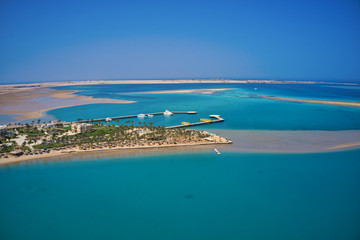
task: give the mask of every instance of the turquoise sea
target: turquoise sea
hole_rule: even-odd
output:
[[[28,162],[0,168],[0,239],[277,239],[317,239],[360,239],[360,150],[305,154],[285,154],[225,152],[218,156],[211,150],[205,151],[154,153],[148,155],[143,152],[130,157],[121,155],[81,158],[75,157],[69,160]],[[168,118],[161,116],[143,120],[157,124],[174,125],[184,121],[196,121],[211,114],[220,114],[226,122],[204,126],[203,129],[258,130],[360,130],[360,108],[268,100],[258,96],[262,95],[310,99],[321,99],[347,101],[360,101],[360,90],[356,85],[319,84],[315,85],[293,84],[276,85],[262,84],[161,84],[157,85],[141,84],[137,85],[104,85],[61,87],[61,89],[80,90],[79,95],[138,101],[131,104],[99,104],[71,107],[49,111],[46,117],[70,121],[80,118],[87,119],[172,110],[196,110],[197,115],[178,115]],[[192,89],[197,88],[233,88],[212,94],[144,94],[145,91]]]
[[[136,103],[126,104],[97,104],[78,106],[52,110],[47,113],[50,118],[72,121],[82,118],[89,119],[144,113],[161,112],[167,109],[174,111],[181,111],[194,110],[199,113],[195,115],[176,115],[170,118],[158,117],[144,119],[145,121],[167,126],[180,124],[182,121],[195,122],[203,117],[208,118],[210,114],[220,114],[226,121],[222,123],[206,126],[206,128],[228,129],[275,130],[349,130],[360,129],[360,110],[356,108],[303,103],[297,103],[264,99],[260,95],[298,98],[305,99],[318,99],[348,101],[360,101],[360,88],[348,86],[331,84],[319,84],[315,85],[301,84],[198,84],[172,84],[104,85],[60,87],[55,89],[79,90],[79,95],[101,98],[106,98],[136,101]],[[164,90],[197,89],[203,88],[232,88],[227,91],[220,91],[213,94],[143,94],[143,92]]]

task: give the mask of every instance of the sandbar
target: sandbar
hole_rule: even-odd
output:
[[[55,109],[80,105],[99,103],[115,103],[119,104],[132,103],[135,101],[129,101],[112,99],[102,98],[96,98],[85,96],[75,95],[77,91],[69,90],[57,90],[45,88],[37,89],[26,89],[11,91],[1,91],[0,98],[0,115],[15,115],[16,120],[26,120],[30,119],[41,118],[44,112]]]
[[[309,153],[322,152],[339,151],[360,148],[360,130],[347,130],[335,131],[313,130],[297,130],[295,131],[287,130],[221,130],[212,129],[211,132],[215,133],[223,137],[226,137],[232,140],[233,144],[229,145],[223,145],[218,147],[219,150],[235,152],[267,153]]]
[[[261,97],[274,100],[288,101],[295,102],[302,102],[318,104],[333,105],[341,106],[360,107],[360,102],[339,101],[327,100],[318,100],[302,99],[288,98],[280,97],[276,97],[270,96],[258,95]]]
[[[191,89],[173,90],[166,90],[156,91],[138,92],[133,92],[129,94],[211,94],[215,92],[222,91],[230,90],[234,88],[207,88],[205,89]]]

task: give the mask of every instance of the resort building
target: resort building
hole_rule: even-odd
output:
[[[147,129],[138,129],[140,130],[136,130],[137,134],[140,136],[152,133],[153,132]]]
[[[1,136],[6,135],[8,131],[7,126],[8,125],[0,125],[0,134]]]
[[[82,123],[75,123],[71,125],[71,129],[73,133],[80,133],[91,132],[92,130],[92,124]]]

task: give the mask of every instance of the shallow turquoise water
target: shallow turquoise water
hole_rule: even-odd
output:
[[[209,153],[177,154],[115,158],[111,159],[30,163],[0,168],[0,239],[208,239],[281,239],[360,239],[360,150],[343,152],[308,154],[252,154],[224,152],[220,155]],[[137,85],[106,85],[62,87],[61,89],[81,90],[80,95],[138,101],[132,104],[94,104],[53,110],[46,113],[49,119],[53,118],[70,121],[80,118],[87,119],[172,110],[196,110],[198,115],[175,115],[169,118],[162,116],[143,119],[132,119],[136,125],[138,121],[153,122],[157,125],[175,125],[183,121],[194,122],[211,114],[220,114],[226,122],[206,126],[201,128],[272,130],[335,130],[360,129],[360,109],[356,108],[276,101],[259,98],[256,94],[289,97],[351,101],[360,101],[360,89],[326,84],[319,85],[207,84],[141,84]],[[236,89],[208,95],[198,94],[129,94],[135,92],[200,88],[221,88],[225,87]],[[12,116],[2,116],[7,119]]]
[[[61,89],[81,90],[79,94],[88,96],[130,100],[138,101],[136,103],[126,104],[102,104],[78,106],[49,111],[48,115],[53,116],[57,119],[73,121],[79,118],[87,119],[129,115],[142,113],[161,112],[167,109],[174,111],[196,110],[199,114],[193,115],[175,115],[170,118],[160,117],[141,119],[132,119],[136,123],[140,121],[153,122],[157,125],[179,125],[182,121],[197,122],[201,118],[207,118],[211,114],[220,114],[226,122],[203,126],[201,128],[233,129],[292,130],[347,130],[360,129],[360,108],[293,102],[277,101],[261,98],[256,95],[272,95],[290,97],[298,97],[303,94],[302,98],[325,99],[331,96],[339,100],[355,100],[360,101],[360,89],[354,89],[327,87],[327,85],[308,85],[304,84],[294,85],[244,84],[222,84],[140,84],[133,87],[126,85],[107,85],[62,87]],[[234,88],[234,89],[209,95],[197,94],[129,94],[133,92],[175,89],[208,88]]]
[[[0,239],[211,239],[305,239],[309,240],[328,239],[360,239],[360,162],[357,158],[360,150],[343,152],[314,154],[255,154],[225,153],[218,155],[211,153],[143,157],[94,161],[42,163],[0,169]]]

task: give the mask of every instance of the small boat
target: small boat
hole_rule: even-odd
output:
[[[107,122],[111,122],[113,120],[109,117],[108,117],[104,120]]]
[[[145,114],[138,114],[137,117],[140,118],[145,118],[146,117]]]
[[[214,150],[217,154],[221,154],[215,147]]]
[[[173,113],[167,110],[163,113],[165,116],[169,116],[173,115]]]
[[[155,115],[150,114],[146,115],[149,117],[153,117]]]
[[[255,91],[259,89],[258,88],[254,88]]]
[[[181,122],[182,125],[189,125],[191,123],[187,122]]]
[[[200,121],[205,122],[211,122],[211,120],[209,119],[201,118]]]

